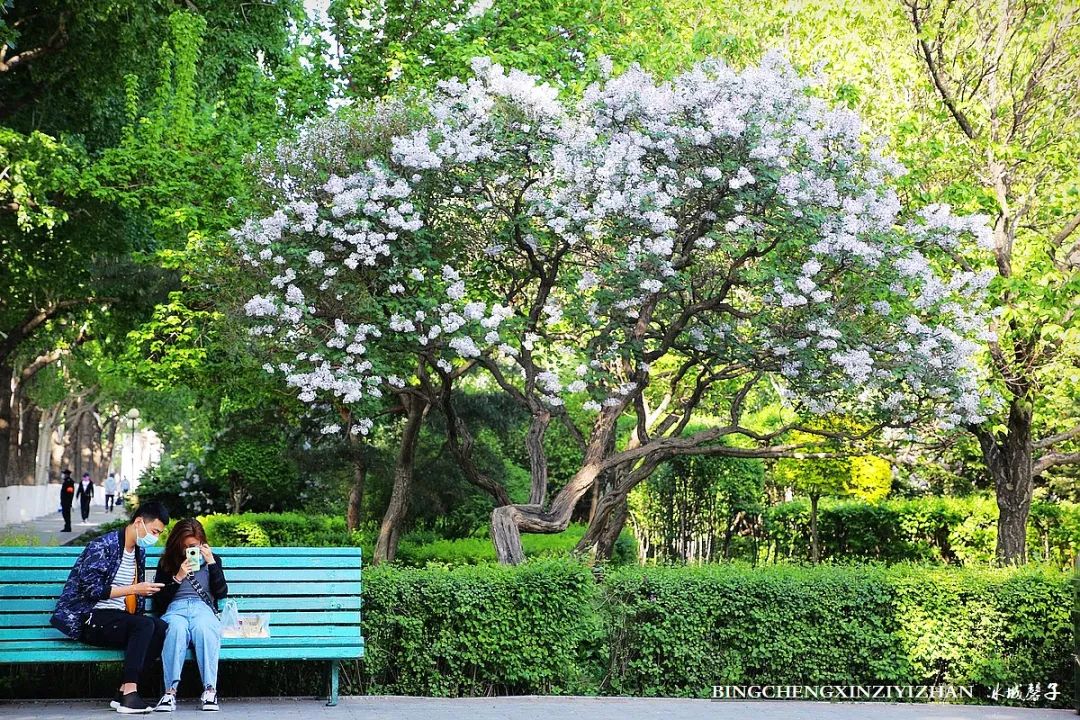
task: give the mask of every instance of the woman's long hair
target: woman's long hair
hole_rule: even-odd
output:
[[[159,565],[168,576],[176,575],[185,559],[185,543],[187,539],[193,537],[203,544],[207,543],[206,534],[200,522],[193,518],[178,521],[170,531],[165,548],[159,561]]]

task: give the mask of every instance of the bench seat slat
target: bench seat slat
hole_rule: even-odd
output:
[[[230,594],[241,596],[246,594],[275,596],[292,595],[331,595],[360,594],[360,580],[350,581],[313,582],[309,580],[299,581],[229,581]],[[10,584],[0,585],[0,599],[11,598],[58,598],[63,588],[63,583],[47,584]]]
[[[340,610],[313,611],[309,610],[284,611],[274,610],[270,611],[272,627],[295,625],[348,625],[359,626],[359,616],[356,611]],[[20,631],[28,629],[53,630],[49,624],[50,613],[17,613],[9,615],[0,615],[0,640],[12,631]]]
[[[358,638],[360,634],[360,624],[305,623],[301,624],[279,624],[276,614],[271,620],[271,633],[273,637],[349,637]],[[54,628],[38,626],[22,628],[0,628],[0,643],[15,641],[50,641],[70,643],[70,639]]]
[[[359,558],[362,554],[362,549],[357,547],[241,547],[221,546],[214,549],[220,554],[239,557],[246,556],[268,557],[278,555],[287,555],[307,558],[313,557],[348,556]],[[3,554],[13,556],[33,556],[37,557],[64,556],[75,557],[84,549],[80,546],[4,546]],[[148,549],[147,555],[156,559],[162,552],[162,546],[158,545]]]
[[[272,611],[279,610],[359,610],[361,606],[361,599],[358,593],[353,595],[345,595],[321,597],[315,596],[276,597],[264,596],[229,596],[237,601],[238,608],[242,612]],[[51,614],[55,607],[57,595],[35,598],[8,599],[4,601],[0,610],[0,626],[3,626],[8,613],[15,614],[25,612],[43,612]]]
[[[253,646],[228,648],[222,647],[220,659],[228,661],[263,660],[345,660],[363,658],[365,649],[363,644],[336,646],[319,646],[305,645],[282,647],[265,646],[259,647]],[[83,662],[103,661],[108,662],[120,662],[123,656],[119,651],[100,650],[92,648],[79,648],[57,655],[56,650],[44,650],[22,651],[11,653],[0,651],[0,663],[23,664]],[[186,660],[194,660],[190,650]]]
[[[272,578],[272,582],[360,581],[361,571],[359,567],[349,568],[319,568],[315,569],[288,567],[266,568],[225,567],[226,577],[230,584],[237,582],[265,582]],[[0,569],[0,583],[9,584],[53,584],[66,582],[70,571],[70,567],[63,569],[42,569],[34,568],[12,569]]]

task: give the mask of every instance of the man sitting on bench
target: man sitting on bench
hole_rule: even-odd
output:
[[[146,548],[155,544],[169,521],[168,511],[161,503],[152,501],[141,504],[133,513],[127,526],[99,537],[88,544],[74,564],[50,621],[51,625],[69,637],[91,645],[124,649],[125,655],[120,688],[111,704],[120,713],[147,713],[153,709],[138,695],[137,684],[140,674],[160,657],[167,625],[160,619],[144,614],[145,598],[153,595],[162,587],[162,583],[144,582]]]

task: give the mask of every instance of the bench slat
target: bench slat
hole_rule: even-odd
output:
[[[246,556],[265,557],[280,555],[307,557],[325,557],[340,556],[361,558],[363,549],[356,547],[245,547],[219,546],[214,550],[223,556],[242,557]],[[21,556],[39,556],[43,557],[54,556],[78,556],[84,548],[80,546],[0,546],[0,555]],[[157,558],[162,552],[163,547],[159,545],[147,550],[147,557]]]
[[[359,624],[347,624],[339,625],[327,623],[280,624],[276,615],[271,617],[271,637],[337,638],[360,638],[360,628]],[[71,642],[68,638],[54,628],[38,626],[22,628],[0,628],[0,642],[19,641],[40,641]]]
[[[230,583],[246,581],[251,582],[275,582],[361,581],[361,571],[360,567],[350,568],[326,568],[314,569],[287,567],[266,568],[258,569],[227,567],[225,568],[226,578]],[[0,569],[0,583],[15,584],[41,584],[66,582],[70,571],[70,567],[63,569],[40,569],[34,568],[12,569]]]
[[[287,597],[229,596],[235,599],[241,612],[285,610],[360,610],[362,601],[358,593],[351,595],[320,597],[316,596],[301,596]],[[13,599],[5,600],[0,611],[0,626],[2,626],[7,613],[30,612],[46,612],[51,614],[55,607],[57,595],[48,597]]]
[[[303,581],[293,582],[264,581],[260,582],[229,582],[230,594],[242,595],[246,594],[279,596],[286,595],[327,595],[360,594],[360,581],[320,582]],[[20,585],[12,584],[0,585],[0,598],[58,598],[62,591],[62,583],[56,584],[34,584]]]
[[[271,616],[271,625],[275,628],[288,625],[315,625],[360,626],[360,616],[355,610],[351,611],[281,611],[268,611]],[[16,613],[8,615],[0,615],[0,638],[4,638],[4,633],[11,631],[22,631],[30,629],[52,630],[49,621],[51,613]],[[254,611],[241,608],[244,613]]]
[[[314,646],[303,644],[282,647],[278,646],[270,646],[222,647],[220,659],[230,661],[263,660],[339,660],[359,659],[364,656],[365,646],[361,643],[332,646]],[[0,663],[55,663],[109,661],[120,662],[123,658],[122,652],[78,646],[59,654],[54,650],[23,650],[11,652],[0,650]],[[187,660],[193,660],[193,656],[189,650]]]

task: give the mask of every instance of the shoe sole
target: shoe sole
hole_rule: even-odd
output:
[[[155,706],[153,709],[154,712],[172,712],[175,710],[175,706]]]
[[[211,711],[215,712],[219,710],[219,706],[206,707],[208,706],[203,706],[202,709],[204,711]]]
[[[152,712],[152,708],[148,707],[144,709],[133,709],[120,706],[116,708],[117,712],[121,714],[147,714]]]

